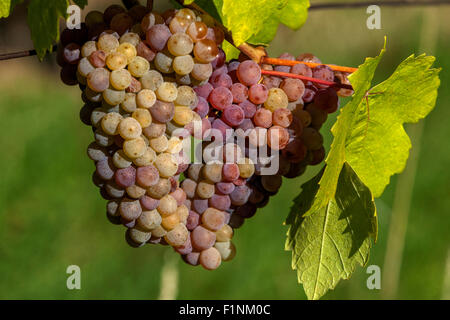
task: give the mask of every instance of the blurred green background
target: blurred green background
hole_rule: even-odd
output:
[[[59,72],[52,56],[42,63],[33,57],[0,62],[0,239],[0,299],[155,299],[162,297],[185,299],[305,299],[304,293],[291,266],[291,253],[283,250],[287,228],[283,225],[293,198],[300,192],[300,185],[315,174],[319,168],[309,169],[303,178],[286,180],[278,196],[236,232],[234,241],[238,251],[236,259],[211,272],[185,265],[170,248],[157,246],[132,249],[124,242],[124,227],[114,226],[106,220],[105,205],[91,179],[94,166],[85,154],[86,145],[92,140],[92,131],[79,122],[78,113],[82,104],[78,87],[66,87],[59,81]],[[369,263],[382,267],[382,290],[368,290],[366,268],[358,268],[351,280],[342,282],[323,299],[450,299],[450,158],[449,138],[450,64],[450,6],[437,8],[381,8],[382,30],[367,30],[365,8],[353,9],[311,11],[305,26],[296,33],[282,26],[268,51],[272,57],[286,51],[295,55],[310,51],[327,63],[351,66],[361,65],[365,57],[378,55],[387,34],[387,52],[377,72],[376,81],[386,79],[400,62],[411,54],[424,52],[437,56],[436,66],[443,67],[437,106],[424,122],[423,131],[413,129],[413,146],[418,152],[417,170],[410,170],[404,180],[415,178],[412,194],[408,196],[408,188],[413,183],[400,183],[397,175],[377,203],[379,218],[379,241],[372,249]],[[24,8],[19,7],[12,19],[0,21],[0,53],[30,48],[29,32],[25,24]],[[81,269],[81,290],[68,290],[66,286],[66,267],[77,264]],[[404,247],[399,240],[388,242],[389,234],[401,235],[401,228],[390,231],[393,214],[399,217],[397,226],[406,227]],[[385,263],[386,251],[393,246],[401,250],[388,267]],[[331,140],[329,129],[335,120],[332,116],[323,131],[328,147]],[[104,8],[115,1],[91,1],[90,8]],[[385,281],[395,274],[395,266],[399,267],[398,281]],[[158,0],[156,5],[164,7],[166,0]]]

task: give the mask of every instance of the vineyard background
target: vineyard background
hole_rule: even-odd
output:
[[[95,298],[154,299],[159,297],[189,299],[304,299],[305,295],[296,280],[296,273],[291,270],[291,253],[283,250],[287,228],[281,224],[286,217],[293,197],[297,195],[301,184],[313,176],[319,168],[310,169],[301,179],[284,181],[280,194],[236,232],[237,258],[212,272],[182,264],[176,253],[165,247],[149,246],[136,250],[128,247],[123,238],[123,229],[110,224],[105,216],[105,204],[90,181],[93,168],[91,161],[84,155],[86,146],[92,139],[90,130],[78,121],[78,112],[82,105],[78,89],[66,87],[60,82],[58,68],[52,55],[42,63],[32,57],[0,62],[0,167],[0,299],[49,298],[66,299]],[[437,56],[436,66],[443,68],[437,105],[422,126],[409,127],[417,157],[413,156],[405,173],[395,178],[377,203],[379,215],[379,241],[372,250],[369,264],[379,265],[383,270],[382,289],[370,291],[366,287],[366,269],[359,268],[350,281],[344,281],[324,299],[369,299],[390,298],[413,299],[450,299],[450,170],[449,125],[450,73],[450,27],[450,6],[436,8],[382,8],[382,30],[367,30],[365,8],[338,10],[311,11],[305,26],[297,32],[281,27],[269,50],[270,57],[286,51],[294,54],[312,52],[328,63],[357,67],[366,56],[375,56],[382,46],[384,34],[388,36],[387,51],[374,80],[386,79],[397,64],[410,54],[423,52]],[[32,46],[25,20],[25,6],[20,5],[9,20],[0,19],[0,53],[28,49]],[[402,248],[401,236],[388,243],[393,216],[398,217],[399,227],[407,225],[404,250],[399,257],[393,255],[394,266],[401,262],[398,282],[384,280],[395,275],[395,268],[384,268],[387,249]],[[82,272],[82,291],[69,291],[66,287],[66,267],[72,264],[80,265]],[[331,140],[329,129],[336,119],[334,114],[323,131],[328,148]],[[90,1],[89,10],[119,1]],[[401,228],[394,226],[392,236],[401,235]],[[415,177],[415,183],[410,197],[407,189]],[[155,1],[158,10],[164,1]]]

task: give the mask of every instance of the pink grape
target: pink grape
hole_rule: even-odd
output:
[[[136,170],[133,166],[129,166],[129,167],[122,169],[118,169],[115,173],[115,181],[120,187],[125,188],[129,187],[135,184],[136,176]]]
[[[147,188],[156,184],[159,180],[159,173],[155,166],[151,165],[150,165],[143,167],[139,167],[136,171],[136,181],[138,185],[144,188]]]
[[[232,193],[235,188],[235,186],[233,183],[229,182],[220,182],[215,185],[216,191],[219,194],[228,195]]]
[[[232,182],[239,178],[240,174],[239,167],[236,163],[225,163],[222,168],[222,177],[224,181]]]
[[[241,107],[240,107],[236,105],[232,105],[227,108],[224,111],[221,118],[224,122],[233,127],[235,127],[242,123],[245,117],[245,114]]]
[[[248,100],[246,100],[242,102],[238,105],[243,109],[245,116],[245,118],[252,119],[255,114],[257,110],[257,106]]]
[[[171,35],[172,35],[168,27],[164,24],[156,24],[151,27],[146,33],[146,41],[149,46],[155,51],[162,51],[166,45]]]
[[[205,85],[195,87],[194,90],[197,94],[200,97],[202,97],[207,100],[211,92],[214,88],[211,83],[208,82],[204,84]]]
[[[247,101],[249,91],[248,90],[247,86],[244,85],[240,83],[233,83],[230,89],[233,96],[233,102],[237,104],[244,102],[246,99]]]
[[[251,60],[247,60],[239,64],[237,71],[237,76],[240,82],[245,85],[250,86],[256,84],[260,80],[261,76],[261,70],[258,64],[255,62]]]
[[[145,195],[139,199],[140,203],[142,208],[148,211],[151,211],[155,209],[159,206],[159,203],[160,201],[149,196]]]
[[[219,210],[225,211],[229,209],[231,205],[231,201],[229,196],[227,195],[221,195],[215,194],[208,200],[210,207],[212,207]]]
[[[233,100],[233,96],[231,92],[228,88],[222,87],[218,87],[214,89],[213,89],[209,96],[209,101],[214,108],[218,110],[222,111],[231,105]]]
[[[260,104],[264,103],[267,100],[269,91],[267,87],[263,84],[255,84],[250,87],[248,94],[249,94],[249,99],[252,103],[256,104]]]
[[[254,125],[265,128],[270,128],[272,125],[272,112],[269,110],[264,108],[260,108],[262,109],[257,110],[253,118]]]

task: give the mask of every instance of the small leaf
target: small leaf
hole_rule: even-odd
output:
[[[379,197],[383,192],[392,175],[403,171],[411,148],[411,142],[403,127],[403,123],[414,123],[425,117],[434,108],[437,96],[437,92],[440,82],[438,75],[440,70],[431,68],[435,58],[431,56],[422,55],[417,57],[411,56],[401,63],[389,78],[370,90],[367,99],[361,99],[352,124],[346,146],[346,158],[361,179],[372,191],[375,197]]]
[[[52,50],[53,44],[59,40],[59,19],[62,17],[66,17],[66,11],[69,4],[69,0],[54,0],[50,1],[44,0],[32,0],[28,7],[28,24],[31,31],[31,35],[38,57],[42,60],[48,50],[50,53]]]
[[[290,226],[285,250],[292,250],[292,267],[297,270],[299,283],[303,283],[305,291],[309,299],[320,299],[329,289],[333,289],[341,279],[348,279],[358,264],[363,266],[368,262],[371,239],[376,232],[376,210],[370,190],[362,183],[349,165],[345,162],[340,173],[335,196],[329,200],[325,206],[303,218],[304,213],[308,212],[320,187],[318,183],[322,177],[324,170],[311,180],[302,186],[303,191],[296,200],[287,221]]]
[[[222,44],[222,49],[224,50],[226,57],[227,61],[231,60],[232,59],[236,59],[239,57],[240,51],[226,40],[224,40],[224,42]]]
[[[297,0],[290,0],[287,4],[279,14],[279,19],[281,23],[294,30],[300,28],[306,21],[308,13],[308,9],[310,5],[309,1]]]

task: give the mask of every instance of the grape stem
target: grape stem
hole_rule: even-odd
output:
[[[334,82],[319,79],[310,77],[303,76],[301,75],[283,72],[270,70],[266,70],[262,69],[261,74],[265,75],[281,77],[285,77],[299,79],[313,82],[329,86],[348,89],[353,90],[353,86],[346,84],[342,84]]]
[[[283,59],[277,58],[263,57],[261,61],[261,63],[266,64],[276,65],[293,66],[297,64],[304,64],[312,68],[314,68],[318,66],[324,64],[301,61]],[[338,71],[349,73],[353,73],[358,69],[356,68],[351,67],[347,67],[325,64],[333,70]]]

